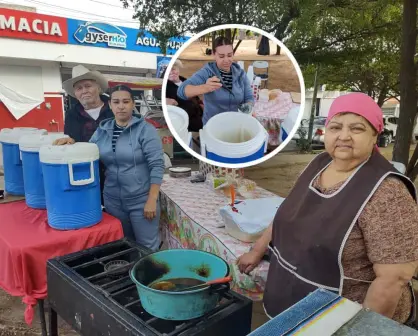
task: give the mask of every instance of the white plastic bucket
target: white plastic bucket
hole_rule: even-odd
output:
[[[268,133],[255,117],[241,113],[233,112],[223,112],[211,118],[200,132],[201,154],[211,160],[224,163],[244,163],[253,161],[263,157],[267,150],[268,140]]]
[[[189,137],[188,127],[189,125],[189,117],[186,111],[176,106],[168,105],[167,108],[169,117],[173,127],[181,139],[188,145]]]

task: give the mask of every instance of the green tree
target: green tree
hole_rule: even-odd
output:
[[[388,99],[399,96],[400,49],[398,44],[392,39],[377,38],[364,46],[365,40],[357,40],[353,41],[356,50],[362,50],[362,53],[349,53],[347,56],[331,62],[321,62],[323,69],[321,73],[321,82],[327,85],[327,89],[331,90],[352,91],[364,92],[376,100],[379,106],[382,106]],[[312,65],[303,66],[306,85],[310,87],[312,82],[313,72]]]
[[[255,26],[268,32],[284,42],[289,41],[291,49],[298,58],[299,62],[306,63],[307,58],[311,61],[315,58],[319,59],[342,51],[345,42],[360,38],[369,38],[374,36],[384,29],[391,29],[392,25],[379,17],[397,0],[255,0],[251,1],[237,0],[232,1],[218,0],[121,0],[125,6],[132,5],[136,13],[133,17],[139,20],[140,28],[145,29],[156,35],[169,23],[176,31],[177,36],[186,32],[197,33],[214,26],[234,23]]]

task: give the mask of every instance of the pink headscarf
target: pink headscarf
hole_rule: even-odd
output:
[[[331,106],[327,117],[326,124],[327,125],[335,115],[345,112],[350,112],[361,116],[370,122],[370,123],[380,135],[384,128],[383,117],[383,113],[381,109],[373,99],[367,95],[363,93],[350,93],[339,97],[335,99]]]

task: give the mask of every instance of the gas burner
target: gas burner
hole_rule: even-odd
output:
[[[130,265],[129,261],[123,260],[114,260],[109,262],[105,263],[104,268],[107,273],[108,276],[117,278],[125,274],[127,269]]]
[[[130,278],[129,271],[138,260],[153,252],[148,249],[126,239],[122,239],[108,244],[49,260],[47,265],[48,287],[48,297],[50,305],[51,336],[58,336],[57,321],[57,314],[78,332],[83,335],[154,336],[241,336],[248,335],[251,329],[252,301],[232,291],[224,292],[217,307],[201,318],[185,321],[175,321],[163,320],[150,315],[144,309],[139,298],[137,287]]]

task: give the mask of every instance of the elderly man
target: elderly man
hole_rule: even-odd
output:
[[[114,116],[109,106],[107,97],[101,94],[108,89],[108,82],[102,74],[96,71],[90,71],[82,65],[78,65],[73,68],[72,73],[72,78],[63,83],[64,90],[71,96],[77,99],[78,103],[71,109],[66,111],[65,120],[64,133],[72,138],[77,142],[88,142],[101,121],[108,118],[113,118]]]
[[[115,117],[109,106],[107,96],[101,95],[108,89],[108,82],[102,74],[96,71],[90,71],[82,65],[78,65],[73,68],[72,73],[72,78],[63,83],[63,89],[71,96],[77,99],[78,103],[71,109],[66,111],[65,118],[64,133],[73,139],[77,142],[88,142],[102,120]],[[100,162],[100,177],[101,191],[103,192],[104,183],[104,166]],[[102,203],[103,205],[103,193],[102,194]],[[57,143],[61,140],[56,140]]]

